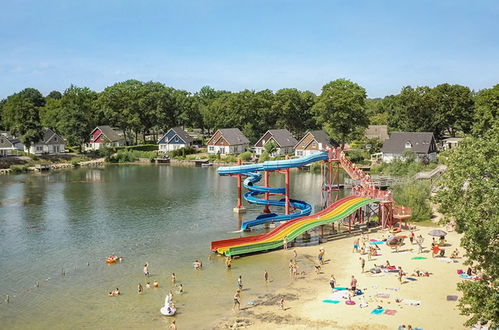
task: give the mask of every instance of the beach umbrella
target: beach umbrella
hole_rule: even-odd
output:
[[[428,235],[440,237],[442,236],[446,236],[448,234],[444,231],[439,229],[435,229],[431,231],[428,234]]]

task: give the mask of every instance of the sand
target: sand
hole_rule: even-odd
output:
[[[388,259],[391,265],[401,266],[409,276],[416,268],[433,273],[430,277],[414,277],[417,281],[410,281],[404,278],[402,284],[395,273],[386,273],[382,276],[371,276],[369,272],[361,273],[359,253],[352,253],[353,243],[357,235],[323,244],[328,262],[322,266],[320,275],[315,273],[314,266],[319,246],[297,248],[299,271],[303,270],[307,273],[294,280],[290,278],[278,279],[270,277],[274,281],[286,281],[290,284],[284,289],[259,297],[252,297],[250,293],[243,293],[241,301],[242,310],[218,322],[214,327],[218,329],[237,328],[262,329],[396,329],[402,324],[425,329],[464,329],[465,316],[459,314],[456,301],[447,301],[447,295],[461,296],[456,286],[460,279],[456,270],[466,268],[462,265],[463,259],[458,259],[458,263],[448,263],[432,257],[429,250],[432,238],[426,233],[435,228],[419,227],[414,234],[424,236],[425,253],[418,254],[417,244],[411,245],[409,239],[405,239],[405,244],[397,253],[384,244],[379,245],[382,256],[375,256],[372,261],[368,261],[367,255],[363,256],[366,261],[366,272],[376,264],[384,264]],[[357,287],[364,291],[363,295],[351,298],[357,305],[350,306],[345,304],[346,298],[335,304],[322,302],[332,294],[329,284],[330,274],[335,274],[337,282],[336,286],[349,287],[352,274],[358,279]],[[450,256],[451,252],[457,247],[461,257],[464,251],[459,245],[460,235],[452,231],[447,236],[446,256]],[[379,305],[385,309],[396,310],[395,315],[374,315],[370,312]],[[420,306],[412,306],[396,302],[396,298],[421,301]],[[369,239],[380,239],[385,232],[380,231],[369,235]],[[285,311],[279,309],[278,302],[283,296],[285,300]],[[361,296],[369,304],[367,308],[359,308]],[[292,259],[292,250],[270,252],[286,254]],[[380,293],[389,294],[389,298],[375,297]],[[428,258],[423,260],[412,260],[418,255]],[[407,231],[400,234],[409,235]]]

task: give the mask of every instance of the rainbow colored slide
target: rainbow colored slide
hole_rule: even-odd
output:
[[[358,209],[368,204],[379,202],[378,200],[354,196],[349,196],[335,202],[325,209],[312,215],[302,217],[286,222],[270,232],[264,234],[217,241],[211,242],[211,250],[227,256],[239,255],[276,249],[282,246],[285,237],[291,241],[308,230],[318,226],[340,221],[353,213]]]

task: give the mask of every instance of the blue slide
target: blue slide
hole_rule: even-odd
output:
[[[263,163],[226,167],[220,167],[217,171],[219,175],[228,175],[241,174],[247,176],[243,183],[244,187],[249,190],[244,194],[244,198],[250,203],[260,205],[285,206],[285,199],[277,200],[264,200],[256,196],[267,193],[285,193],[285,188],[274,188],[258,186],[254,184],[262,179],[259,171],[268,171],[292,168],[303,166],[311,163],[328,159],[328,152],[320,152],[311,155],[296,159],[272,161],[267,161]],[[262,214],[253,220],[247,221],[242,224],[241,230],[246,230],[253,226],[280,221],[287,221],[299,217],[311,214],[311,205],[303,201],[295,200],[290,200],[290,205],[299,211],[286,215],[278,215],[274,213]]]

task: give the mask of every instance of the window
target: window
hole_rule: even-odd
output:
[[[179,141],[179,139],[177,135],[175,138],[175,142],[178,143]]]
[[[36,146],[36,151],[43,151],[43,147],[41,146]]]
[[[210,151],[214,151],[214,146],[209,146],[208,149]]]
[[[315,142],[313,142],[312,145],[313,148],[316,148],[317,147],[317,143]]]
[[[412,148],[412,145],[408,140],[405,144],[405,148]]]
[[[297,149],[297,156],[303,156],[303,151],[300,150],[299,152]]]
[[[58,142],[58,140],[56,136],[54,139],[54,142]]]

